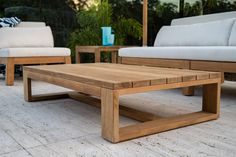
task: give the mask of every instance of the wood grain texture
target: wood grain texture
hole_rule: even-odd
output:
[[[217,119],[217,115],[215,114],[204,112],[197,112],[195,113],[187,114],[169,118],[158,119],[156,120],[138,124],[125,127],[121,128],[120,131],[120,141],[123,141],[139,137],[156,133],[158,133],[169,130],[199,123],[211,120]]]
[[[236,62],[232,62],[212,61],[205,61],[187,60],[167,59],[150,58],[146,58],[128,57],[121,57],[121,63],[123,64],[138,65],[142,65],[158,67],[164,67],[177,68],[181,68],[193,70],[201,70],[210,71],[223,72],[236,73]]]
[[[28,72],[24,71],[23,72],[23,77],[24,75],[23,79],[24,91],[24,100],[28,102],[30,102],[32,99],[32,89],[31,78],[28,77]]]
[[[116,64],[102,64],[96,63],[94,64],[88,64],[66,65],[55,65],[45,66],[29,67],[25,67],[25,70],[31,71],[31,72],[53,76],[67,79],[72,81],[76,81],[95,86],[103,87],[111,89],[133,88],[136,87],[149,86],[159,84],[169,84],[183,82],[189,82],[197,80],[202,80],[203,78],[210,79],[214,74],[214,78],[220,77],[220,73],[214,72],[199,71],[195,71],[179,69],[163,68],[139,66],[128,65]]]
[[[205,70],[212,71],[223,72],[236,73],[236,65],[235,67],[236,63],[234,62],[222,62],[206,61],[191,61],[191,69],[196,70]]]
[[[6,84],[7,86],[11,86],[14,85],[14,77],[15,69],[14,58],[8,58],[6,62]]]
[[[189,87],[186,87],[182,89],[182,94],[186,96],[194,96],[194,91],[195,87],[193,86]]]
[[[190,61],[182,60],[178,60],[162,59],[157,59],[145,58],[129,57],[121,57],[121,62],[122,64],[135,65],[143,65],[148,66],[159,67],[176,68],[189,69],[190,67]]]
[[[224,73],[227,72],[232,73],[236,73],[236,63],[234,62],[206,61],[185,60],[176,60],[152,58],[144,58],[126,57],[120,57],[120,63],[124,64],[137,65],[142,65],[163,67],[182,68],[186,69],[195,70],[213,71],[222,72],[221,76],[222,78],[222,84],[224,81]],[[182,93],[187,96],[192,96],[194,95],[194,91],[193,87],[188,87],[190,88],[184,88]],[[198,75],[199,78],[206,79],[205,77],[207,77],[205,75],[201,76],[202,75]],[[217,77],[219,76],[215,76],[215,74],[210,74],[211,79],[212,78]]]
[[[25,84],[25,94],[26,100],[30,99],[34,100],[33,96],[29,96],[31,95],[29,79],[34,79],[43,81],[78,91],[83,93],[100,97],[101,101],[102,137],[111,142],[115,143],[134,138],[177,128],[211,120],[219,118],[220,94],[221,73],[216,72],[198,71],[179,69],[161,68],[129,65],[96,63],[94,64],[81,64],[73,65],[69,64],[65,65],[36,66],[24,67],[24,72],[26,75],[24,79]],[[119,112],[120,110],[119,97],[123,95],[147,92],[157,90],[172,89],[186,87],[196,86],[198,85],[203,85],[204,92],[203,97],[203,106],[201,112],[193,113],[170,118],[162,118],[155,116],[152,118],[158,118],[143,123],[120,128],[119,121]],[[145,112],[139,112],[129,108],[125,107],[121,108],[122,114],[127,115],[132,118],[136,119],[139,115],[141,120],[145,116]],[[58,97],[55,95],[49,96],[47,95],[45,99]],[[36,97],[35,100],[45,100],[42,97]],[[69,94],[65,94],[64,97],[70,96]],[[85,101],[91,102],[91,100],[86,99]],[[72,96],[72,98],[77,98],[76,96]],[[147,116],[151,116],[151,114],[146,114]],[[96,102],[94,104],[97,106]]]
[[[14,77],[15,65],[19,65],[36,64],[40,64],[42,65],[47,64],[60,63],[71,64],[71,57],[69,56],[64,57],[58,56],[60,57],[57,56],[53,57],[17,57],[4,57],[0,58],[0,63],[2,64],[6,64],[6,85],[10,86],[14,85]]]
[[[56,57],[21,57],[19,58],[11,57],[14,58],[14,64],[20,64],[24,65],[31,64],[39,64],[43,63],[47,64],[58,63],[66,63],[66,60],[69,60],[70,56],[64,57],[58,56],[54,56]]]
[[[212,84],[204,85],[203,88],[203,108],[202,110],[206,112],[217,114],[217,116],[219,116],[220,110],[220,96],[221,90],[220,83],[214,83],[216,84]]]
[[[102,88],[101,91],[101,110],[102,128],[102,137],[114,143],[119,142],[119,97],[118,93],[108,89]]]
[[[120,95],[125,95],[135,93],[141,93],[151,91],[161,90],[172,89],[187,87],[192,86],[198,86],[207,84],[211,84],[217,82],[218,82],[222,79],[217,78],[219,79],[211,79],[203,80],[199,80],[188,82],[183,82],[167,84],[156,85],[141,87],[132,88],[120,89],[118,90]]]

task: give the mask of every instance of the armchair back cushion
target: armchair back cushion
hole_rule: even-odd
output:
[[[17,27],[13,28],[1,28],[0,31],[0,48],[6,48],[25,47],[54,47],[54,42],[52,32],[50,28],[51,27],[36,27],[32,28],[28,27],[27,28],[21,27]]]
[[[19,23],[16,27],[45,27],[46,26],[45,22],[23,22]]]
[[[228,44],[229,38],[231,31],[231,29],[235,20],[236,19],[228,19],[226,20],[216,21],[212,22],[195,24],[188,25],[166,26],[162,27],[157,36],[155,41],[154,46],[227,46]]]

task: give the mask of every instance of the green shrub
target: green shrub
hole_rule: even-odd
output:
[[[74,50],[75,46],[78,45],[82,46],[83,45],[100,45],[102,44],[102,40],[101,27],[107,26],[111,26],[113,29],[115,36],[115,44],[118,45],[123,45],[127,44],[128,39],[132,38],[132,40],[141,40],[142,34],[142,26],[137,20],[130,18],[126,18],[122,16],[118,16],[114,17],[111,5],[105,0],[104,0],[97,6],[92,6],[86,10],[79,11],[77,14],[77,20],[79,24],[79,28],[77,29],[72,33],[71,34],[70,39],[68,44],[71,49]],[[91,62],[92,57],[88,56],[89,57],[83,56],[81,57],[82,61]],[[110,57],[104,54],[102,56],[102,60],[105,60]],[[74,57],[74,52],[72,54]]]

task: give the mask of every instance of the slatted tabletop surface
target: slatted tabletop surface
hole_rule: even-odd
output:
[[[55,77],[63,78],[63,79],[76,81],[100,87],[112,89],[130,88],[147,86],[165,84],[169,84],[182,82],[186,82],[198,80],[203,80],[216,78],[220,78],[221,74],[217,72],[197,71],[181,69],[166,68],[150,67],[142,66],[126,65],[120,64],[98,63],[94,63],[90,64],[74,64],[56,65],[34,66],[29,66],[24,68],[25,71],[36,73],[40,75],[49,75]]]

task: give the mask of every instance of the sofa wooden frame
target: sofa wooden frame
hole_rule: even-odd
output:
[[[5,64],[6,66],[6,85],[10,86],[14,85],[14,79],[15,65],[24,65],[41,64],[71,64],[71,57],[69,56],[53,56],[43,57],[39,56],[41,57],[0,57],[0,64]]]
[[[225,72],[232,73],[236,73],[236,62],[230,62],[210,61],[205,61],[191,60],[187,60],[167,59],[148,58],[128,57],[119,57],[119,63],[124,64],[137,65],[141,65],[157,67],[176,68],[185,69],[196,70],[209,71],[222,72],[222,84],[224,81],[224,74]],[[190,96],[194,95],[194,88],[196,87],[185,87],[187,88],[183,88],[183,94],[187,96]]]

